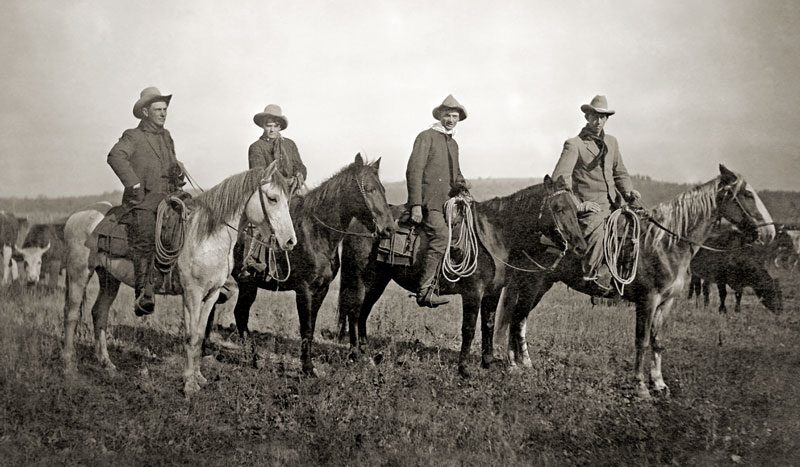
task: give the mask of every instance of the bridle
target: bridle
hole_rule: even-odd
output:
[[[369,234],[338,229],[327,224],[319,218],[316,214],[312,213],[313,218],[320,224],[328,229],[341,234],[348,235],[370,238],[378,238],[378,229],[377,220],[367,200],[367,196],[365,191],[363,178],[361,179],[355,176],[355,182],[361,195],[367,209],[372,216],[373,232]]]
[[[718,192],[722,192],[723,199],[729,196],[737,205],[741,210],[748,221],[752,224],[753,228],[757,229],[764,226],[774,225],[774,222],[767,222],[759,223],[753,215],[748,211],[739,198],[738,195],[745,183],[743,178],[739,177],[734,184],[727,185],[719,189]],[[721,220],[721,215],[718,212],[717,216]]]

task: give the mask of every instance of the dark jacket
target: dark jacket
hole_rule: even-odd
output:
[[[420,133],[415,140],[412,152],[407,165],[406,177],[408,193],[407,207],[411,208],[415,205],[420,205],[429,210],[442,211],[451,189],[457,185],[464,185],[465,181],[459,167],[459,152],[457,143],[451,135],[447,135],[433,129],[429,129]]]
[[[298,149],[295,143],[290,139],[282,137],[277,139],[269,140],[263,135],[249,147],[248,155],[249,165],[250,169],[257,167],[266,167],[278,158],[280,160],[279,169],[284,177],[293,177],[296,173],[301,173],[304,179],[307,178],[307,170],[300,157]]]
[[[125,130],[121,137],[108,154],[107,161],[125,188],[122,201],[126,205],[132,194],[132,186],[140,182],[146,195],[152,193],[167,194],[174,190],[174,186],[170,186],[169,173],[170,168],[178,163],[176,158],[173,139],[167,129],[151,128],[142,120],[137,128]]]

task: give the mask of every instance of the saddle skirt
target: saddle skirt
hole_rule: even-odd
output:
[[[132,260],[128,242],[128,225],[132,222],[130,214],[131,208],[122,205],[112,207],[105,215],[95,228],[87,240],[86,245],[91,252],[90,263],[96,263],[99,253],[111,258]],[[157,223],[161,228],[159,240],[163,249],[174,250],[180,246],[183,227],[183,215],[180,211],[183,206],[167,198],[162,202],[166,204],[166,209],[159,209]],[[178,294],[182,292],[178,274],[173,274],[175,262],[168,264],[163,263],[158,260],[158,255],[154,255],[154,259],[150,266],[159,272],[155,277],[163,276],[162,284],[155,283],[157,293],[172,294]],[[157,245],[151,245],[154,250]]]

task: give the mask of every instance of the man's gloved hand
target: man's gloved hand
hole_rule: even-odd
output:
[[[411,208],[411,221],[416,224],[418,224],[422,222],[422,208],[420,205],[416,205]]]
[[[185,173],[182,164],[179,162],[170,166],[168,171],[169,181],[174,185],[177,190],[182,187],[186,184]]]
[[[469,195],[468,187],[463,183],[458,183],[453,185],[450,190],[448,194],[448,198],[456,197],[456,196],[465,194]]]
[[[639,191],[634,189],[624,194],[624,197],[627,202],[631,203],[637,200],[641,199],[641,195]]]
[[[131,196],[129,200],[130,204],[137,205],[143,202],[145,197],[144,188],[139,184],[135,184],[131,189]]]
[[[579,213],[583,213],[590,212],[596,213],[602,211],[598,203],[591,201],[584,201],[579,203],[577,207]]]

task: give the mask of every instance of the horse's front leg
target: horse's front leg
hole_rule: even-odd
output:
[[[301,360],[303,373],[310,376],[318,376],[319,374],[315,368],[311,357],[316,320],[319,308],[327,293],[328,286],[326,285],[316,290],[312,290],[310,286],[306,285],[296,290],[296,302],[300,324],[301,346]]]
[[[655,305],[652,304],[652,298],[643,303],[636,303],[636,321],[635,342],[636,354],[634,368],[634,376],[636,385],[635,390],[638,396],[644,399],[650,399],[647,381],[645,378],[645,355],[649,350],[651,343],[651,334],[653,318],[655,311]]]
[[[206,325],[213,305],[217,300],[219,292],[218,288],[210,292],[205,291],[196,285],[188,287],[184,284],[183,304],[184,310],[186,365],[184,369],[184,393],[188,397],[199,391],[207,382],[200,370],[202,346]]]
[[[474,290],[467,293],[462,294],[462,340],[458,363],[458,368],[459,374],[463,377],[469,377],[470,375],[467,366],[470,348],[474,337],[478,313],[479,313],[481,305],[481,290]]]
[[[651,327],[651,336],[650,336],[652,351],[652,356],[650,372],[650,377],[655,391],[667,395],[669,394],[669,389],[663,380],[662,371],[662,351],[664,350],[662,329],[665,322],[674,303],[674,298],[669,298],[656,308]]]
[[[494,356],[494,336],[496,311],[500,298],[500,291],[495,291],[484,296],[480,304],[481,326],[481,335],[482,359],[481,363],[484,368],[490,367],[496,360]]]

